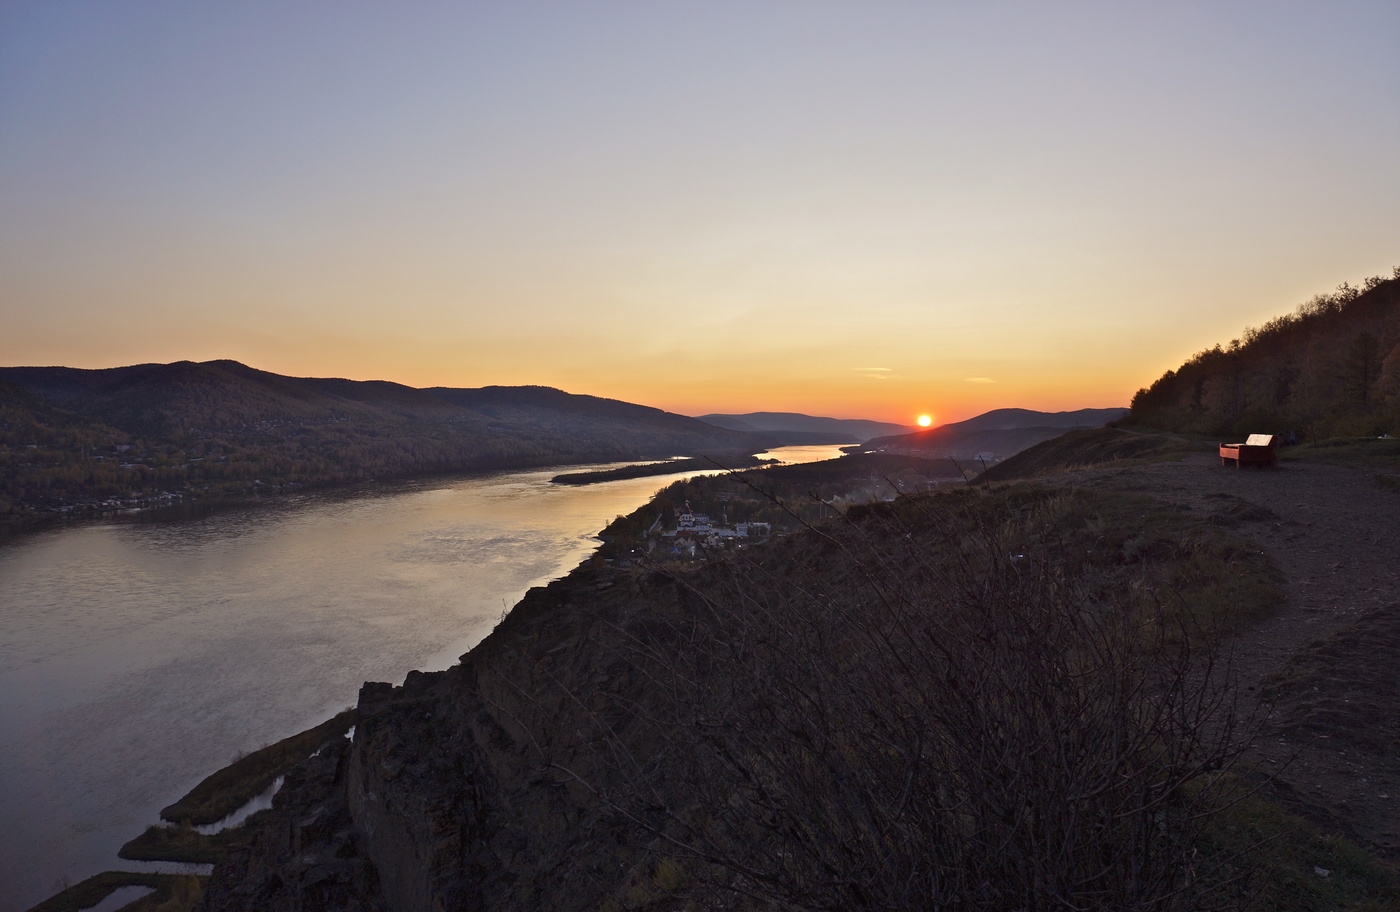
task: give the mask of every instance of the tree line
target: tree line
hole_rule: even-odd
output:
[[[179,500],[237,498],[280,489],[318,487],[431,474],[638,459],[653,449],[646,434],[578,437],[539,427],[483,428],[479,424],[375,421],[267,425],[260,427],[136,435],[74,415],[63,420],[0,404],[0,524],[22,522],[41,516],[133,506],[156,496],[175,495]]]
[[[1238,338],[1195,354],[1180,367],[1170,371],[1133,396],[1131,421],[1180,432],[1225,436],[1261,432],[1297,435],[1300,439],[1375,436],[1400,432],[1400,270],[1398,266],[1390,277],[1368,277],[1359,288],[1344,282],[1335,292],[1317,295],[1291,312],[1245,330]]]

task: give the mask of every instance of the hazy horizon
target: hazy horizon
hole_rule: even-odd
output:
[[[72,6],[21,1],[0,10],[0,364],[86,367],[229,358],[274,373],[458,387],[535,384],[694,414],[781,411],[908,423],[924,412],[947,424],[1002,406],[1054,411],[1116,406],[1186,357],[1346,283],[1389,272],[1400,260],[1400,117],[1400,9],[1391,4],[979,5],[787,3],[678,5],[251,3],[224,6],[101,1]]]
[[[907,422],[873,419],[858,415],[840,415],[828,414],[818,406],[814,412],[800,412],[766,409],[754,409],[741,413],[721,412],[712,410],[684,414],[688,417],[700,418],[708,416],[744,418],[755,415],[811,417],[842,421],[853,421],[902,425],[911,430],[919,430],[920,415],[912,416]],[[126,365],[115,365],[105,368],[73,368],[69,365],[0,365],[0,370],[13,367],[23,368],[92,370],[96,371],[138,367],[165,366],[181,362],[145,362],[140,364]],[[1123,408],[1128,406],[1079,406],[1063,409],[1041,410],[1027,410],[1017,405],[999,405],[990,407],[985,411],[1040,411],[1044,413],[1088,411]],[[933,420],[931,414],[929,424],[936,427],[980,416],[986,412],[957,419]],[[398,382],[386,377],[365,378],[365,382]],[[562,390],[573,395],[594,395],[586,391]],[[206,362],[190,362],[185,358],[184,363],[199,363],[208,364],[230,359],[212,359]],[[301,377],[300,379],[356,379],[352,378]],[[518,384],[510,386],[521,387],[540,386],[537,384]],[[485,387],[506,386],[502,384],[484,384]],[[409,387],[418,389],[431,390],[436,387]],[[259,371],[256,365],[242,365]],[[645,402],[631,404],[646,406]],[[276,376],[296,376],[276,374]]]

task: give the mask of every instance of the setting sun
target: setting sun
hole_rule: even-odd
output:
[[[920,427],[930,427],[933,421],[932,416],[928,415],[922,415],[918,417],[917,422]]]

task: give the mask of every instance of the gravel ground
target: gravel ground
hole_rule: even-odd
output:
[[[1234,513],[1252,517],[1230,530],[1257,543],[1286,576],[1287,602],[1272,617],[1236,637],[1233,663],[1247,703],[1259,699],[1266,722],[1254,748],[1256,763],[1278,775],[1271,787],[1277,796],[1323,827],[1367,844],[1386,857],[1400,860],[1400,494],[1377,486],[1376,471],[1301,462],[1248,470],[1221,466],[1215,457],[1193,456],[1182,462],[1073,472],[1049,480],[1084,488],[1101,488],[1144,493],[1207,515],[1234,505]],[[1263,509],[1240,512],[1239,500]]]

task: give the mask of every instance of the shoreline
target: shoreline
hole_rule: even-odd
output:
[[[764,459],[752,454],[743,457],[725,456],[682,457],[668,462],[648,463],[605,470],[560,474],[551,479],[553,484],[574,485],[586,485],[610,481],[696,472],[723,471],[766,467],[781,464],[775,459]]]
[[[360,696],[351,706],[305,729],[243,755],[204,776],[194,787],[160,811],[158,820],[131,836],[118,851],[112,863],[163,864],[219,864],[228,853],[241,847],[254,833],[266,809],[216,833],[203,833],[201,825],[229,818],[255,800],[272,779],[280,780],[330,745],[353,738],[359,714]],[[212,874],[176,875],[118,869],[113,866],[54,893],[30,908],[27,912],[78,912],[72,896],[85,903],[96,896],[98,901],[119,887],[141,884],[158,890],[178,878],[198,878],[198,898]],[[590,573],[593,560],[605,543],[599,541],[580,562],[559,576],[530,587],[503,615],[502,620],[533,601],[531,597],[581,573]],[[400,685],[365,683],[364,687],[401,687],[416,677],[440,674],[462,664],[489,636],[490,632],[443,670],[411,670]],[[198,856],[216,852],[220,858]]]
[[[134,533],[139,526],[160,524],[213,514],[227,515],[231,510],[249,510],[248,517],[235,519],[236,524],[246,526],[263,525],[264,517],[312,513],[325,504],[360,502],[364,505],[359,512],[380,510],[375,502],[393,494],[434,496],[439,489],[446,492],[451,485],[443,485],[442,478],[465,479],[490,485],[492,478],[522,474],[509,470],[492,470],[467,473],[452,473],[365,482],[314,492],[288,492],[305,496],[247,498],[117,515],[92,516],[49,523],[40,528],[29,528],[27,532],[76,530],[79,522],[92,523],[91,528],[105,527],[115,534],[122,534],[118,524],[129,526]],[[587,548],[566,564],[562,564],[548,576],[536,577],[528,586],[530,590],[546,587],[554,580],[571,575],[589,564],[603,545],[597,537],[614,514],[610,511],[598,515],[596,525],[580,526],[578,535],[568,536]],[[444,648],[432,650],[432,657],[414,667],[428,673],[457,664],[466,652],[478,645],[480,633],[464,642],[454,634],[440,641]],[[619,482],[617,496],[606,493],[613,485],[594,486],[600,493],[586,496],[608,500],[642,488],[650,492],[627,511],[633,511],[651,503],[656,488],[666,485],[666,479],[652,486],[649,479],[637,479],[630,483]],[[574,498],[561,490],[549,495],[548,473],[535,468],[524,470],[524,482],[548,498]],[[140,817],[131,831],[120,833],[121,840],[129,841],[139,838],[144,827],[149,824],[159,825],[158,819]],[[291,733],[329,718],[331,711],[304,720],[297,727],[284,730]],[[115,856],[96,859],[100,866],[87,869],[101,871],[119,863]],[[227,768],[228,763],[215,763],[202,767],[198,775]],[[529,592],[519,589],[519,594],[508,601],[511,612]],[[356,686],[364,680],[403,680],[399,677],[380,677],[370,672],[365,678],[357,679]],[[788,458],[831,458],[825,453],[799,453]],[[668,463],[667,467],[681,478],[693,473]],[[268,743],[258,738],[249,744]],[[166,804],[179,796],[171,794]],[[490,621],[495,622],[498,616],[493,613]],[[15,541],[25,535],[10,537]],[[481,631],[488,634],[489,625]]]
[[[0,547],[46,532],[76,528],[82,525],[110,522],[139,524],[183,521],[228,512],[265,506],[300,495],[331,495],[356,496],[370,486],[411,486],[443,479],[479,479],[501,474],[598,465],[616,465],[618,461],[610,461],[537,464],[407,474],[352,481],[263,486],[268,490],[231,495],[214,495],[184,498],[169,503],[111,509],[53,510],[0,523]],[[679,468],[672,470],[677,474],[715,469],[703,456],[687,456],[676,460],[688,464],[698,460],[707,463],[697,468]],[[618,480],[673,473],[657,471],[631,475],[615,475],[597,481]],[[618,469],[624,471],[630,466],[665,466],[670,464],[638,461],[625,461]],[[760,460],[748,468],[777,463],[773,460]],[[589,475],[593,472],[566,473],[566,475]],[[566,484],[581,484],[593,482],[562,482]]]
[[[365,871],[381,857],[401,858],[408,849],[434,845],[441,834],[414,814],[409,803],[362,797],[389,788],[395,795],[457,801],[458,761],[472,752],[458,752],[456,736],[498,751],[480,763],[498,789],[487,798],[462,799],[467,831],[497,815],[540,821],[530,853],[511,841],[498,857],[502,871],[537,875],[540,870],[517,858],[584,856],[591,844],[558,835],[547,823],[559,812],[555,802],[573,800],[574,813],[587,820],[594,810],[588,790],[545,789],[537,776],[542,761],[537,752],[548,749],[566,758],[570,776],[587,777],[573,765],[590,754],[567,739],[536,741],[529,732],[573,730],[564,723],[593,718],[594,707],[575,708],[576,695],[619,686],[629,680],[603,651],[578,649],[614,629],[627,635],[664,621],[668,595],[682,591],[653,577],[621,574],[587,560],[566,577],[526,594],[497,628],[455,668],[432,675],[411,674],[401,685],[368,685],[361,691],[357,737],[346,755],[347,784],[329,766],[282,797],[279,823],[264,830],[277,837],[313,807],[329,806],[345,826],[368,815],[376,829],[362,833],[369,848],[356,842],[354,860]],[[1316,606],[1294,604],[1308,593],[1288,578],[1279,590],[1270,588],[1278,548],[1292,548],[1294,560],[1280,561],[1296,573],[1305,562],[1295,559],[1323,544],[1345,548],[1351,537],[1324,527],[1324,519],[1343,519],[1352,513],[1350,499],[1389,517],[1394,501],[1376,501],[1363,479],[1332,471],[1308,470],[1333,498],[1318,498],[1316,516],[1283,527],[1269,501],[1294,502],[1300,477],[1223,472],[1200,458],[1189,462],[1107,466],[1025,484],[1025,491],[1066,489],[1097,499],[1082,528],[1101,542],[1104,517],[1118,523],[1111,542],[1122,540],[1122,553],[1149,554],[1154,561],[1206,560],[1208,567],[1235,568],[1219,578],[1237,581],[1242,560],[1256,570],[1248,604],[1233,590],[1189,600],[1219,605],[1240,626],[1228,634],[1233,642],[1253,643],[1277,627],[1293,648],[1269,649],[1243,683],[1258,681],[1299,646],[1323,631],[1298,623],[1297,611],[1317,612]],[[1333,787],[1343,793],[1323,831],[1292,816],[1298,810],[1285,798],[1220,819],[1229,830],[1237,829],[1265,813],[1278,815],[1277,838],[1307,852],[1297,864],[1289,857],[1260,857],[1277,883],[1294,871],[1339,870],[1346,864],[1380,881],[1387,847],[1375,834],[1388,831],[1386,807],[1370,811],[1366,826],[1345,834],[1363,848],[1320,842],[1322,832],[1338,832],[1338,823],[1361,822],[1351,811],[1376,774],[1387,792],[1394,762],[1375,752],[1355,759],[1376,766],[1357,783],[1339,775]],[[251,859],[240,856],[216,871],[210,888],[217,901],[275,876],[291,882],[306,871],[269,835]],[[1141,481],[1155,481],[1148,535],[1161,542],[1186,539],[1186,530],[1216,530],[1217,551],[1142,551],[1142,507],[1117,498],[1140,497]],[[1317,744],[1318,764],[1303,780],[1311,784],[1320,769],[1336,768],[1331,745]],[[539,687],[561,680],[566,686],[551,702],[535,698]],[[810,543],[796,555],[820,563],[829,557]],[[1378,600],[1371,575],[1349,584]],[[1270,740],[1255,747],[1270,758],[1289,749]],[[1305,574],[1310,578],[1336,561],[1315,557]],[[1345,625],[1349,600],[1339,598],[1333,623]],[[561,896],[578,887],[562,875],[554,885]],[[413,872],[388,885],[404,896]],[[1110,546],[1102,560],[1117,568],[1120,548]],[[357,885],[347,877],[337,888],[353,892]],[[411,765],[400,761],[407,746],[416,760]],[[444,725],[459,725],[450,739],[440,731]],[[496,706],[504,706],[492,720],[481,715]],[[651,861],[640,842],[635,857]],[[434,765],[418,759],[436,750]],[[1325,540],[1293,543],[1317,533]],[[1383,571],[1391,564],[1378,557],[1373,563]],[[350,843],[327,840],[323,850]],[[664,612],[653,618],[638,606]],[[459,875],[466,879],[476,870],[463,868]],[[777,555],[783,567],[795,558]],[[501,703],[519,693],[517,703]],[[1249,544],[1234,544],[1236,534]],[[499,682],[514,681],[513,691]],[[1369,887],[1347,887],[1361,893]]]

